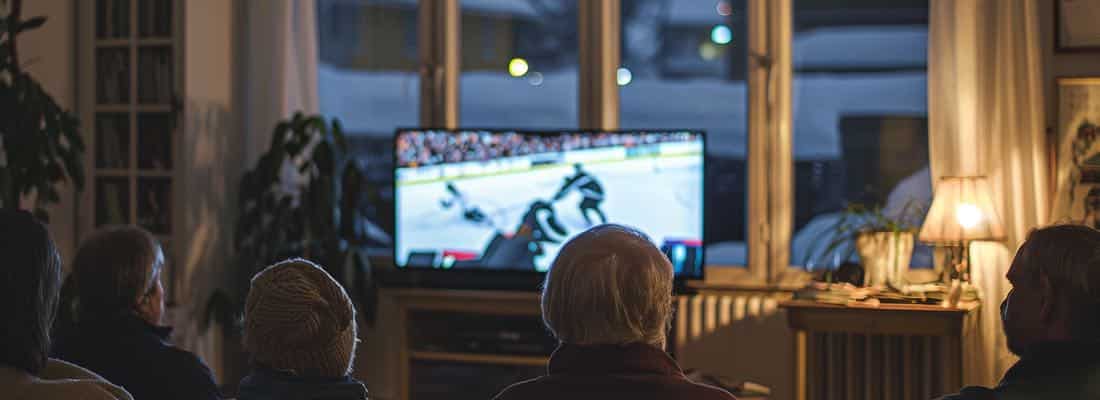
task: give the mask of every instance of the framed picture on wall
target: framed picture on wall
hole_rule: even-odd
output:
[[[1092,0],[1055,0],[1055,50],[1061,52],[1096,51],[1100,51],[1100,24],[1096,23],[1100,20],[1100,1]]]
[[[1069,77],[1057,78],[1058,122],[1052,145],[1056,146],[1055,177],[1055,193],[1052,214],[1053,222],[1080,222],[1100,229],[1100,76],[1094,77]]]

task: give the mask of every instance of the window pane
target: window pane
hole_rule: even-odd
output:
[[[577,0],[537,0],[515,1],[485,0],[461,0],[462,52],[460,90],[460,121],[463,126],[538,129],[560,129],[578,126],[577,95],[578,87]]]
[[[793,99],[795,202],[790,263],[812,269],[833,268],[844,262],[858,262],[853,240],[838,233],[836,228],[848,205],[859,204],[871,210],[881,209],[883,217],[918,225],[931,199],[931,183],[928,166],[927,69],[928,0],[870,1],[794,0],[793,78]],[[914,268],[931,266],[931,250],[919,245],[911,263]]]
[[[745,0],[702,1],[622,0],[622,66],[615,76],[620,86],[620,124],[623,129],[702,129],[707,133],[706,215],[707,261],[708,266],[746,266],[746,166],[747,124],[746,70],[747,28]]]
[[[339,118],[349,138],[349,145],[366,172],[367,190],[362,207],[369,220],[365,229],[373,240],[371,244],[381,249],[388,246],[388,234],[381,229],[392,225],[392,137],[397,127],[411,127],[419,125],[418,24],[418,9],[416,0],[317,0],[319,66],[318,75],[320,111],[326,118]]]

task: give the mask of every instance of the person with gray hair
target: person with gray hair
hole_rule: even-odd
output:
[[[59,327],[58,341],[52,350],[55,357],[84,367],[123,387],[137,399],[178,400],[218,400],[222,397],[211,370],[198,356],[170,343],[172,328],[164,324],[166,293],[162,277],[166,260],[160,243],[151,233],[137,226],[107,226],[94,231],[82,241],[75,255],[68,283],[73,297],[66,300],[64,306],[73,320]]]
[[[1084,225],[1056,225],[1032,231],[1018,251],[1006,276],[1013,287],[1001,304],[1001,316],[1008,349],[1021,359],[1007,371],[996,388],[966,387],[958,394],[943,397],[948,400],[1010,399],[1100,399],[1100,231]]]
[[[664,350],[673,312],[673,268],[669,261],[642,232],[621,225],[605,224],[589,229],[567,242],[562,248],[546,276],[541,299],[543,322],[560,343],[549,362],[547,375],[510,386],[495,397],[499,400],[511,400],[628,398],[635,400],[681,399],[722,400],[735,399],[727,391],[689,381],[676,363]]]

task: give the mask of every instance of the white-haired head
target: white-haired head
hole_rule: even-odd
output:
[[[581,345],[645,343],[664,348],[672,314],[673,269],[669,261],[654,245],[646,235],[633,228],[612,224],[605,224],[590,229],[573,238],[563,246],[546,277],[542,294],[541,304],[544,323],[561,342]]]

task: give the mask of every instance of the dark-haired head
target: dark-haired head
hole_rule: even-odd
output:
[[[30,214],[22,211],[0,209],[0,316],[0,364],[17,368],[36,375],[46,364],[50,346],[50,331],[57,309],[61,275],[61,260],[55,245],[46,228]]]
[[[158,324],[163,312],[163,287],[160,282],[160,274],[164,261],[162,250],[156,239],[146,230],[132,226],[113,226],[101,229],[93,233],[81,243],[73,262],[72,270],[76,301],[76,318],[78,322],[87,320],[137,314],[151,324]]]
[[[1002,316],[1009,349],[1021,356],[1029,355],[1039,345],[1049,342],[1100,342],[1100,231],[1083,225],[1056,225],[1032,231],[1018,251],[1006,277],[1013,287],[1002,304]]]

